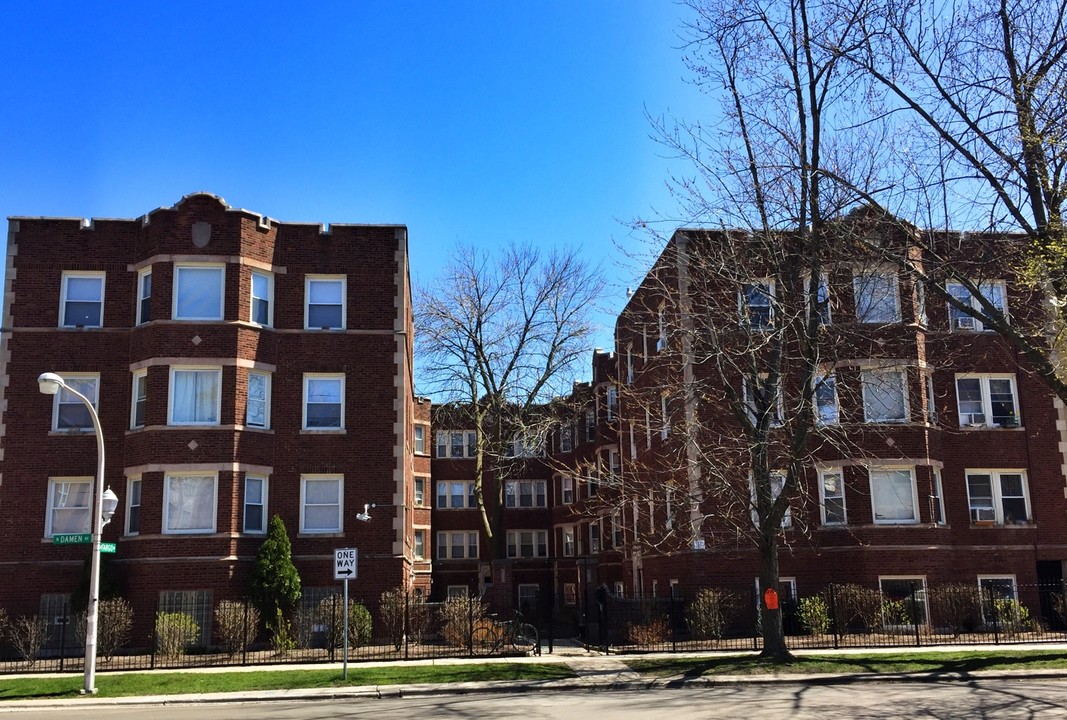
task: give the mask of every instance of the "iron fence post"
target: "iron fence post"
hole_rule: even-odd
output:
[[[986,587],[989,600],[990,616],[993,625],[994,639],[994,644],[999,644],[999,620],[993,594],[992,584]]]
[[[916,647],[921,647],[921,638],[919,626],[919,620],[918,607],[916,597],[916,587],[913,581],[910,585],[910,590],[912,605],[911,614],[914,628]]]
[[[242,642],[242,665],[247,666],[247,655],[248,645],[250,644],[249,631],[249,611],[250,605],[249,600],[246,596],[243,603],[244,614],[243,629],[241,638]]]
[[[833,582],[828,585],[829,610],[833,639],[833,645],[834,649],[839,649],[839,638],[836,602],[836,595]]]

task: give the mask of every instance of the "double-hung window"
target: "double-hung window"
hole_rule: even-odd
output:
[[[151,266],[141,271],[138,276],[138,295],[136,325],[143,324],[148,322],[152,319],[151,310],[152,280],[152,273]]]
[[[507,481],[505,485],[505,507],[510,508],[539,508],[547,506],[546,489],[546,480],[519,480],[517,481]]]
[[[507,558],[540,558],[548,556],[547,530],[514,530],[506,532]]]
[[[338,430],[344,428],[344,403],[345,379],[343,374],[304,374],[304,386],[303,429],[308,430]]]
[[[616,386],[612,385],[606,389],[606,419],[610,422],[614,420],[618,409],[618,390]]]
[[[60,327],[102,327],[105,273],[65,272],[62,277]]]
[[[437,481],[437,509],[455,509],[472,508],[477,506],[474,481]]]
[[[842,471],[838,469],[833,470],[825,470],[820,472],[820,488],[822,512],[822,525],[842,525],[847,523],[846,513],[845,494]]]
[[[263,326],[273,326],[273,276],[269,273],[254,271],[251,274],[251,285],[250,322]]]
[[[264,429],[270,428],[270,400],[271,374],[259,371],[249,371],[247,382],[246,415],[246,426]]]
[[[477,434],[473,431],[465,431],[454,430],[450,431],[437,431],[436,457],[458,459],[475,457],[477,449]]]
[[[971,330],[982,331],[985,327],[981,320],[968,314],[962,310],[949,303],[947,308],[950,330],[954,332]],[[1000,314],[1005,314],[1005,284],[1002,280],[976,283],[981,295],[994,306]],[[980,313],[984,313],[978,300],[960,283],[947,282],[945,287],[948,294],[960,303]]]
[[[775,503],[785,489],[786,477],[782,472],[770,472],[770,501]],[[750,476],[749,482],[750,488],[750,509],[753,525],[758,528],[760,524],[760,518],[754,477]],[[785,528],[791,528],[791,508],[787,506],[783,514],[780,527]],[[669,515],[673,514],[669,508]]]
[[[421,476],[416,476],[414,479],[413,492],[413,501],[415,507],[425,507],[425,499],[426,489],[428,482],[428,478]]]
[[[302,475],[301,483],[300,532],[307,534],[338,533],[343,531],[342,514],[343,500],[343,477],[339,475]]]
[[[865,271],[854,274],[853,283],[857,320],[861,323],[878,324],[900,323],[900,308],[897,276],[894,272]]]
[[[1030,512],[1027,483],[1025,473],[1020,470],[967,470],[966,473],[971,523],[1010,525],[1027,525],[1030,521]]]
[[[164,480],[163,525],[163,532],[167,534],[181,534],[214,533],[216,528],[217,474],[177,473],[166,475]]]
[[[478,532],[457,531],[445,532],[437,532],[436,558],[440,560],[459,559],[478,559]]]
[[[870,491],[873,519],[875,524],[912,524],[919,522],[917,490],[913,468],[885,468],[869,467]]]
[[[816,375],[814,393],[816,416],[816,422],[820,425],[833,425],[838,423],[840,419],[840,412],[836,387],[836,377],[832,372],[824,375]]]
[[[774,427],[782,425],[783,419],[783,401],[780,383],[771,383],[766,375],[762,374],[755,378],[745,377],[743,390],[746,413],[753,424],[759,424],[767,416],[770,426]]]
[[[244,489],[243,528],[244,533],[265,533],[267,528],[266,520],[267,500],[267,479],[260,476],[246,475]]]
[[[575,529],[573,525],[568,526],[563,526],[561,530],[562,544],[562,555],[565,557],[574,557],[576,548],[575,545]]]
[[[739,309],[742,325],[755,330],[770,329],[774,324],[774,310],[773,306],[774,288],[773,280],[762,280],[743,284],[739,294]]]
[[[426,425],[415,424],[413,428],[414,447],[413,448],[415,454],[423,455],[427,454],[427,434],[428,430]]]
[[[906,372],[902,369],[865,370],[861,373],[861,380],[865,422],[906,422],[908,418],[906,387]]]
[[[225,267],[220,265],[175,265],[173,318],[177,320],[208,321],[223,319],[224,295],[224,283]]]
[[[574,502],[574,480],[572,476],[568,475],[561,476],[561,502],[564,504],[570,504]]]
[[[143,428],[146,422],[147,396],[147,370],[144,369],[133,372],[132,377],[131,402],[131,413],[130,426],[132,429]]]
[[[93,431],[93,424],[89,410],[81,399],[65,388],[61,388],[59,392],[54,396],[53,405],[53,422],[52,429],[58,431],[81,430]],[[99,390],[99,376],[95,374],[63,374],[65,385],[88,398],[94,409],[99,410],[98,396]]]
[[[221,368],[187,368],[173,367],[170,373],[170,402],[169,425],[205,425],[220,424],[220,402]]]
[[[956,382],[959,422],[961,427],[1017,427],[1020,421],[1014,375],[961,374],[956,376]]]
[[[49,489],[48,508],[46,518],[45,537],[51,537],[56,534],[81,533],[90,533],[90,523],[92,495],[92,478],[80,478],[60,477],[49,479]]]
[[[140,476],[134,476],[127,479],[125,534],[131,536],[140,534],[140,520],[141,500],[142,480]]]
[[[308,276],[305,282],[305,329],[344,329],[346,325],[345,300],[346,294],[346,278],[342,276]]]
[[[806,312],[811,313],[814,305],[814,311],[816,315],[816,322],[820,325],[831,325],[831,309],[828,278],[826,274],[820,274],[813,298],[811,294],[811,276],[807,275],[803,278],[804,286],[804,294],[806,302]]]

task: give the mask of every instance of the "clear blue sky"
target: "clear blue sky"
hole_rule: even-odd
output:
[[[2,9],[0,147],[0,215],[135,217],[200,189],[220,195],[231,205],[267,214],[282,221],[396,223],[408,224],[414,281],[428,281],[449,249],[460,240],[488,247],[510,240],[580,246],[592,262],[602,261],[614,280],[604,322],[620,308],[634,271],[614,268],[615,243],[640,247],[622,222],[656,209],[672,212],[662,150],[649,139],[644,110],[696,116],[709,104],[686,82],[676,32],[685,9],[667,0],[512,2],[194,2],[6,2]],[[598,344],[609,347],[612,329],[605,327]]]

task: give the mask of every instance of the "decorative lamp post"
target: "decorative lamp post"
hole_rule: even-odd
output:
[[[62,377],[54,373],[46,372],[38,377],[40,391],[47,395],[54,395],[63,390],[81,400],[88,409],[93,425],[97,442],[98,465],[93,497],[91,538],[92,546],[90,588],[87,608],[83,694],[94,694],[98,630],[98,612],[101,554],[100,549],[103,526],[109,523],[118,505],[118,498],[110,488],[104,489],[104,471],[105,459],[103,433],[97,412],[88,398],[66,384]]]

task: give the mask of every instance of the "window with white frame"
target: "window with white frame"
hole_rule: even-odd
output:
[[[886,468],[870,467],[869,472],[872,512],[874,524],[912,524],[919,522],[917,491],[913,468]]]
[[[170,373],[169,412],[169,425],[220,424],[220,389],[222,372],[220,368],[192,368],[172,367]]]
[[[738,295],[738,304],[742,325],[752,329],[759,330],[767,329],[773,326],[774,318],[773,300],[774,294],[774,281],[769,279],[743,284]]]
[[[561,527],[562,549],[562,555],[565,557],[573,557],[576,551],[575,540],[575,527],[571,525]]]
[[[346,325],[345,299],[346,295],[346,278],[342,276],[310,276],[306,278],[305,291],[306,302],[305,307],[305,329],[344,329]]]
[[[53,420],[52,429],[58,431],[83,430],[94,430],[90,412],[82,400],[65,388],[61,388],[59,392],[53,396]],[[98,396],[100,379],[98,374],[82,374],[64,373],[63,380],[67,386],[88,398],[94,409],[99,410]]]
[[[589,553],[599,553],[601,550],[601,528],[600,521],[598,520],[589,523],[588,527],[589,547]]]
[[[629,385],[634,383],[634,371],[632,347],[627,345],[626,354],[626,384]]]
[[[574,502],[574,480],[572,476],[568,475],[561,476],[561,500],[562,504],[570,504]]]
[[[661,394],[660,401],[661,424],[660,435],[661,439],[665,441],[668,437],[670,432],[670,417],[668,411],[668,403],[666,394]]]
[[[421,424],[417,424],[413,426],[414,448],[414,454],[425,455],[427,454],[427,436],[428,430],[427,426]]]
[[[624,527],[622,521],[621,510],[614,510],[611,516],[611,529],[612,533],[611,538],[612,546],[617,549],[621,549],[624,544]]]
[[[152,319],[152,268],[149,266],[137,274],[137,324],[142,325]]]
[[[816,314],[816,320],[819,325],[831,325],[831,309],[828,276],[820,273],[814,297],[814,307]],[[812,308],[812,297],[810,293],[811,274],[804,277],[804,286],[806,309],[810,314]]]
[[[506,533],[507,553],[507,558],[542,558],[548,556],[547,530],[513,530]]]
[[[125,534],[131,536],[139,534],[140,530],[141,495],[142,487],[142,480],[140,476],[132,476],[127,479],[125,525]]]
[[[927,422],[931,424],[936,424],[938,417],[936,401],[936,396],[934,390],[934,379],[933,372],[928,370],[924,372],[924,378],[926,394],[926,412]]]
[[[437,481],[437,509],[460,509],[477,507],[475,481]]]
[[[220,265],[176,265],[174,269],[174,284],[173,319],[178,320],[207,321],[224,319],[224,267]]]
[[[301,475],[300,533],[315,534],[338,533],[343,531],[342,509],[343,505],[343,475]]]
[[[426,542],[427,530],[419,528],[414,530],[413,535],[413,555],[415,560],[422,560],[426,559]]]
[[[586,440],[591,442],[595,440],[597,427],[595,409],[590,408],[585,411]]]
[[[906,386],[906,373],[904,369],[895,368],[893,369],[874,369],[861,371],[861,380],[865,422],[906,422],[908,417]]]
[[[518,480],[505,482],[505,508],[540,508],[547,507],[546,486],[546,480]]]
[[[665,528],[672,531],[674,523],[674,487],[669,485],[664,488],[665,512]],[[650,506],[650,515],[653,511]]]
[[[771,503],[775,502],[779,497],[784,489],[786,478],[784,473],[775,471],[770,474],[770,481]],[[759,511],[757,503],[756,490],[754,477],[750,475],[749,481],[750,489],[750,509],[752,521],[754,526],[759,527]],[[780,527],[785,528],[791,528],[791,508],[787,506],[783,515]]]
[[[783,424],[783,401],[780,382],[772,384],[766,374],[761,374],[757,378],[743,377],[743,388],[745,408],[749,418],[754,424],[759,424],[766,416],[770,425],[775,427]]]
[[[883,624],[888,627],[908,625],[925,625],[928,621],[926,597],[925,578],[918,576],[881,576],[879,580],[882,599]]]
[[[615,419],[618,409],[618,387],[611,385],[606,388],[606,419],[610,422]]]
[[[105,274],[101,272],[64,272],[62,276],[60,327],[103,327],[103,309]]]
[[[665,314],[663,306],[661,306],[658,311],[657,318],[657,325],[658,331],[655,349],[657,353],[663,352],[667,346],[667,334]]]
[[[478,533],[469,531],[442,531],[437,533],[436,558],[442,560],[478,559]]]
[[[426,487],[428,483],[428,478],[420,476],[416,476],[414,479],[413,493],[414,497],[414,503],[415,507],[425,507],[425,499]]]
[[[270,428],[270,407],[271,373],[256,371],[249,371],[248,378],[246,409],[246,426],[264,429]]]
[[[614,480],[621,476],[622,469],[621,460],[621,456],[618,450],[614,449],[610,449],[606,451],[607,461],[607,466],[610,478]]]
[[[1026,525],[1031,521],[1026,474],[1020,470],[1010,470],[968,469],[966,474],[971,522],[981,524],[989,523],[1000,525]]]
[[[142,369],[132,373],[131,410],[130,427],[135,429],[144,427],[146,422],[147,396],[147,369]]]
[[[246,475],[244,486],[243,519],[243,532],[259,534],[266,532],[267,526],[266,514],[267,510],[267,478],[260,476]]]
[[[539,457],[544,455],[544,441],[540,434],[534,431],[514,433],[511,441],[508,445],[506,453],[508,457]]]
[[[303,428],[307,430],[338,430],[344,428],[344,408],[345,378],[343,374],[304,374],[304,402],[303,413],[304,417]]]
[[[477,450],[477,433],[470,430],[447,430],[437,432],[436,439],[436,457],[458,459],[475,457]]]
[[[217,487],[217,474],[182,473],[166,474],[164,482],[163,521],[163,533],[168,534],[181,534],[214,533],[216,529]]]
[[[48,504],[46,518],[45,537],[61,534],[90,532],[90,524],[93,478],[49,477]]]
[[[925,326],[929,325],[928,320],[926,294],[925,285],[921,282],[914,282],[916,305],[916,314],[918,324]]]
[[[959,423],[961,427],[1016,427],[1020,425],[1015,378],[1013,374],[992,375],[988,374],[957,374],[956,379]]]
[[[981,320],[948,303],[947,307],[949,323],[949,330],[954,331],[982,331],[986,329]],[[1000,280],[976,283],[981,296],[992,304],[1000,314],[1005,314],[1005,283]],[[979,301],[961,283],[949,282],[945,286],[947,293],[963,305],[971,308],[975,311],[984,314]]]
[[[847,522],[843,473],[840,469],[820,470],[820,496],[823,525],[843,525]]]
[[[273,289],[274,283],[272,274],[253,270],[251,277],[250,322],[263,326],[273,326]]]
[[[814,393],[816,421],[820,425],[831,425],[838,424],[840,420],[840,411],[836,386],[836,375],[832,373],[816,375]]]
[[[871,272],[863,271],[854,275],[853,282],[857,319],[860,323],[877,324],[900,323],[899,292],[897,274],[892,272]]]
[[[940,525],[946,524],[946,520],[943,495],[941,471],[934,468],[933,473],[931,495],[930,499],[932,508],[932,514],[935,524]]]
[[[565,453],[573,451],[573,427],[569,424],[565,424],[559,428],[559,443],[560,451]]]

